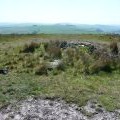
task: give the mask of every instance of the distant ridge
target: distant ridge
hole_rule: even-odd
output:
[[[71,24],[65,23],[49,24],[44,24],[28,23],[21,23],[17,24],[11,23],[0,23],[0,34],[38,34],[42,33],[47,34],[83,34],[81,33],[88,34],[102,34],[107,33],[120,34],[120,25],[95,25],[79,24]]]

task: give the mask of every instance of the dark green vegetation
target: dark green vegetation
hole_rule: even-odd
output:
[[[79,105],[85,104],[88,100],[92,99],[96,99],[105,107],[109,110],[113,110],[119,108],[120,108],[120,64],[118,55],[119,49],[120,35],[89,35],[91,34],[86,35],[82,34],[83,35],[52,35],[48,34],[30,35],[17,35],[0,35],[0,68],[4,68],[6,65],[9,69],[9,73],[6,75],[0,75],[0,106],[16,100],[22,99],[32,95],[37,96],[58,97],[62,98],[68,102],[73,102]],[[75,40],[84,41],[90,41],[99,43],[101,47],[96,51],[91,53],[89,47],[80,47],[61,49],[58,47],[61,41],[77,41]],[[54,60],[61,60],[60,65],[56,67],[50,66],[50,63],[54,62]],[[109,56],[110,53],[112,57]],[[56,41],[49,41],[54,40]]]

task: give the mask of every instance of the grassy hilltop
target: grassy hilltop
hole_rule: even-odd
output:
[[[60,97],[68,102],[76,103],[81,106],[85,104],[89,100],[96,100],[109,110],[113,110],[119,108],[120,110],[120,61],[119,63],[120,58],[119,54],[120,50],[120,36],[116,34],[117,35],[109,34],[68,34],[21,34],[17,35],[17,34],[4,35],[0,34],[0,69],[8,68],[8,74],[4,75],[0,74],[0,106],[13,102],[14,100],[18,100],[26,98],[28,96],[40,96],[53,98],[56,97]],[[94,45],[97,48],[91,52],[91,48],[84,46],[85,47],[78,46],[61,49],[59,46],[62,42],[66,42],[66,40],[69,44],[70,41],[75,42],[86,42]],[[60,66],[54,67],[49,66],[55,61],[53,60],[60,60]]]

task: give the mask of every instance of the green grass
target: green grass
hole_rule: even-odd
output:
[[[4,42],[19,41],[23,41],[21,42],[31,39],[37,39],[52,40],[86,40],[90,41],[89,40],[93,41],[104,42],[109,42],[113,40],[114,39],[119,42],[120,42],[120,35],[108,34],[19,34],[21,35],[14,34],[10,34],[6,35],[0,34],[0,42]]]
[[[94,99],[92,100],[97,99],[103,106],[109,110],[113,110],[117,108],[120,108],[120,86],[119,88],[120,80],[120,75],[116,73],[114,73],[111,75],[101,74],[94,76],[87,76],[80,74],[82,75],[74,76],[74,74],[70,71],[68,71],[64,73],[64,72],[59,75],[53,76],[54,75],[46,76],[36,76],[34,75],[21,73],[17,74],[9,74],[6,76],[0,76],[0,82],[1,86],[0,91],[0,105],[1,105],[12,102],[12,100],[19,100],[27,97],[32,95],[37,96],[59,97],[60,97],[67,101],[68,102],[72,102],[77,104],[81,106],[81,105],[85,105],[85,103],[89,100]]]
[[[44,40],[49,39],[54,39],[54,40],[60,36],[62,36],[58,39],[69,40],[70,40],[78,38],[79,41],[81,37],[83,41],[85,39],[91,38],[91,40],[98,39],[101,35],[97,35],[93,37],[92,35],[69,35],[71,36],[63,35],[44,35],[44,33],[41,37],[41,35],[34,36],[36,35],[29,35],[17,36],[17,34],[14,40],[12,36],[5,36],[1,39],[0,44],[0,68],[7,66],[11,67],[8,75],[2,75],[0,74],[0,106],[13,102],[15,100],[19,100],[24,99],[28,96],[39,96],[56,97],[60,97],[68,102],[76,103],[77,104],[81,106],[86,104],[87,101],[93,99],[97,99],[99,103],[100,103],[108,110],[120,109],[120,71],[119,69],[110,73],[100,72],[96,74],[87,75],[77,71],[76,73],[76,67],[67,66],[65,70],[63,71],[59,71],[54,70],[49,72],[48,75],[35,75],[34,72],[35,68],[43,62],[48,62],[48,60],[44,61],[44,49],[42,44],[40,48],[36,48],[34,52],[30,53],[25,53],[20,51],[25,48],[24,47],[25,43],[26,45],[26,40],[28,40],[39,36],[39,38],[44,38]],[[77,58],[73,59],[73,61],[76,63],[75,66],[81,65],[76,62]],[[106,39],[106,36],[104,37],[105,41],[111,41],[111,39]],[[22,43],[19,47],[19,42],[23,42]],[[100,41],[104,42],[103,38],[102,40]],[[81,66],[77,68],[78,70]]]

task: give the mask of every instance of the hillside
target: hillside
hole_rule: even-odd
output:
[[[120,34],[120,28],[119,24],[118,26],[100,25],[89,25],[79,24],[81,25],[77,24],[76,25],[72,24],[29,24],[31,23],[27,24],[11,24],[9,23],[3,24],[1,22],[0,27],[0,34],[37,34],[41,33],[48,34],[106,34],[104,33],[108,34],[109,33]]]

